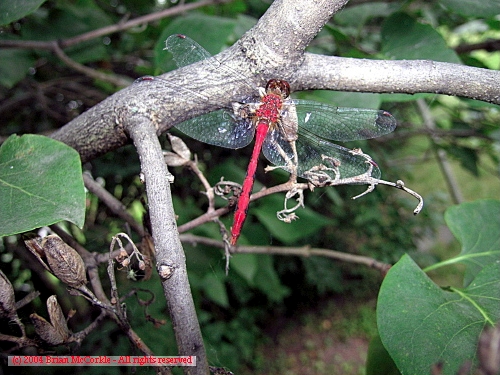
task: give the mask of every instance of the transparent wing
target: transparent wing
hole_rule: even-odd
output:
[[[372,168],[371,176],[375,178],[380,178],[380,171],[375,162],[370,162],[367,158],[355,153],[348,149],[319,138],[304,129],[299,129],[299,139],[295,142],[298,158],[297,175],[314,182],[314,175],[317,182],[324,182],[328,179],[332,181],[338,179],[350,178],[361,175]],[[263,152],[266,158],[273,164],[291,172],[290,161],[293,161],[293,151],[290,143],[284,140],[278,130],[269,132],[263,147]]]
[[[166,49],[172,54],[177,66],[180,68],[211,57],[210,53],[207,51],[200,45],[189,37],[179,34],[175,34],[168,37],[166,41]]]
[[[230,111],[223,109],[199,116],[176,125],[175,127],[190,137],[205,143],[227,148],[235,149],[247,146],[253,140],[255,129],[252,122],[249,118],[245,119],[239,119],[236,121]]]
[[[395,129],[397,124],[395,118],[388,112],[381,110],[337,107],[317,102],[298,100],[288,100],[284,107],[283,114],[286,116],[290,105],[295,105],[298,118],[299,128],[302,128],[318,136],[329,140],[344,141],[358,140],[375,138],[391,132]]]

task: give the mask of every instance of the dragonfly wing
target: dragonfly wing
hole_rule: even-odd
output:
[[[371,170],[370,176],[374,178],[380,178],[381,173],[376,163],[372,161],[368,155],[361,154],[338,145],[319,138],[307,131],[302,129],[299,138],[295,143],[296,147],[298,163],[297,170],[297,175],[310,181],[319,183],[355,177],[363,174]],[[263,152],[267,159],[274,164],[291,173],[290,161],[293,161],[293,150],[291,144],[283,139],[277,130],[269,133],[263,148]]]
[[[173,56],[173,58],[179,68],[192,64],[196,62],[204,60],[211,57],[210,53],[189,37],[179,34],[175,34],[168,37],[166,41],[166,48]]]
[[[289,100],[287,104],[284,108],[284,116],[287,112],[288,105],[294,105],[298,116],[299,126],[320,137],[331,140],[342,141],[349,141],[375,138],[391,132],[395,129],[397,124],[395,118],[388,112],[381,110],[337,107],[322,103],[302,100]]]
[[[175,126],[179,130],[190,137],[202,142],[222,147],[234,149],[240,148],[249,144],[253,139],[255,129],[250,119],[240,119],[236,122],[229,110],[218,110],[194,118],[181,123]]]

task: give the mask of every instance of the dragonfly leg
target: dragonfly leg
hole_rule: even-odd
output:
[[[291,182],[296,182],[297,175],[298,157],[295,141],[290,141],[289,143],[292,149],[293,159],[287,154],[279,144],[276,144],[275,146],[280,155],[285,161],[286,164],[282,166],[267,166],[265,169],[266,172],[281,168],[287,171],[291,174],[290,179]]]
[[[284,209],[278,212],[277,213],[277,218],[281,221],[288,223],[299,218],[295,213],[296,210],[301,207],[304,207],[303,189],[298,188],[294,187],[286,193],[285,198],[284,205]],[[292,208],[287,208],[287,201],[295,196],[299,196],[295,199],[298,203]]]

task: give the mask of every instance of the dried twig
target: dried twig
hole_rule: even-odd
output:
[[[392,265],[381,262],[369,257],[351,254],[328,249],[317,248],[313,248],[309,246],[295,247],[258,246],[245,246],[239,245],[232,248],[232,253],[239,253],[272,254],[278,254],[282,255],[307,257],[314,256],[321,256],[345,262],[364,265],[377,270],[385,274]],[[200,244],[207,245],[212,247],[224,249],[224,242],[204,237],[188,234],[184,234],[179,237],[183,242],[193,244]]]

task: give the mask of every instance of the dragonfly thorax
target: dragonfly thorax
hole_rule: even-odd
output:
[[[270,125],[276,123],[280,120],[282,105],[283,107],[283,100],[281,96],[277,94],[272,93],[264,96],[261,100],[261,104],[255,112],[255,120],[259,121],[266,120]]]

